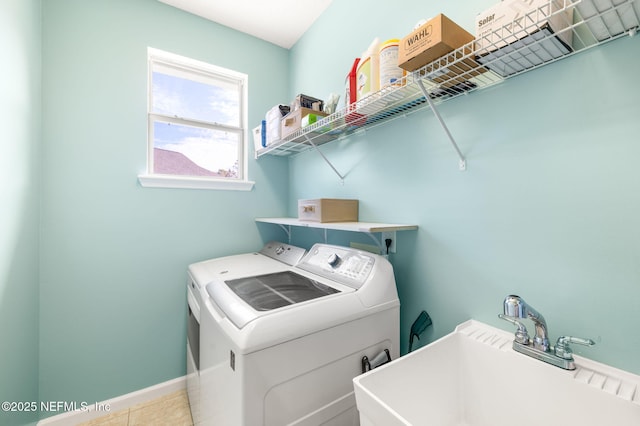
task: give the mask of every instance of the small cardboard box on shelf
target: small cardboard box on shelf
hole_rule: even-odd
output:
[[[398,57],[398,66],[408,71],[414,71],[435,60],[474,40],[474,36],[469,33],[443,14],[439,14],[434,18],[429,20],[418,28],[402,39],[400,43]]]

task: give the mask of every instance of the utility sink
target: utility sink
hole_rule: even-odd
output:
[[[512,348],[513,334],[470,319],[458,326],[454,332],[410,354],[355,378],[354,383],[356,400],[362,426],[378,425],[463,426],[535,426],[546,425],[607,426],[640,426],[640,376],[574,355],[577,370],[567,371],[516,352]]]

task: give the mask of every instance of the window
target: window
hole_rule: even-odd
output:
[[[143,186],[250,190],[254,183],[247,180],[247,75],[155,49],[148,48],[148,146],[147,173],[138,177]]]

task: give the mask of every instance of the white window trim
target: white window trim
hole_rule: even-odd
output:
[[[149,174],[141,174],[137,176],[141,186],[150,188],[191,189],[203,189],[226,190],[249,191],[253,189],[255,182],[246,180],[226,180],[211,178],[171,175]]]
[[[243,151],[242,158],[238,158],[241,163],[242,175],[239,179],[225,179],[209,177],[193,176],[169,175],[151,173],[149,168],[152,163],[153,152],[147,135],[147,171],[138,175],[138,181],[142,187],[158,188],[187,189],[206,189],[248,191],[252,190],[255,182],[248,180],[248,143],[249,139],[248,118],[248,78],[246,74],[226,69],[210,64],[149,47],[148,52],[149,62],[154,57],[164,61],[168,60],[174,63],[182,65],[188,68],[194,68],[204,69],[220,75],[226,75],[234,79],[239,79],[243,80],[242,89],[242,126],[243,140],[242,145]],[[149,85],[151,81],[150,75],[148,79]],[[151,67],[149,67],[149,73],[151,73]]]

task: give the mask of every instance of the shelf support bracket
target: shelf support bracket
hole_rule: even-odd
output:
[[[331,168],[334,172],[340,179],[342,184],[344,184],[344,176],[338,172],[338,171],[329,160],[322,152],[317,146],[318,145],[314,144],[307,134],[305,132],[304,136],[306,140],[320,155],[324,160]]]
[[[417,83],[431,109],[445,132],[456,152],[459,158],[459,167],[461,171],[466,171],[466,160],[463,155],[451,134],[449,130],[444,121],[437,110],[432,100],[421,79],[417,79]]]
[[[284,231],[287,236],[288,242],[288,244],[291,244],[291,225],[278,224],[283,231]]]

